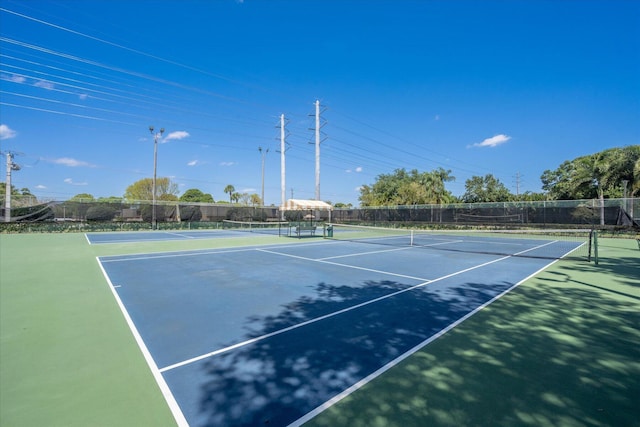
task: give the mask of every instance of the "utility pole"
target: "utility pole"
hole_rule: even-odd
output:
[[[261,202],[264,207],[266,204],[264,198],[264,191],[265,171],[265,159],[266,155],[269,151],[268,147],[263,153],[263,151],[262,147],[257,148],[261,154],[262,159],[262,174],[261,172],[262,177],[261,192]]]
[[[286,169],[285,160],[286,142],[285,119],[285,115],[281,113],[280,120],[280,144],[281,166],[281,205],[283,209],[286,202],[286,184],[285,173]],[[284,209],[281,212],[281,219],[284,220]]]
[[[315,107],[315,194],[316,200],[320,200],[320,105],[319,100],[316,100]]]
[[[11,222],[11,171],[17,171],[21,169],[19,165],[13,162],[13,158],[14,154],[11,152],[6,152],[6,178],[5,201],[5,222]]]
[[[321,121],[320,101],[316,100],[315,105],[315,199],[319,201],[321,199],[320,192],[320,154],[321,134],[321,127],[325,125]]]
[[[516,196],[519,196],[520,181],[521,175],[520,177],[520,172],[517,172],[516,175]]]
[[[153,170],[152,193],[152,229],[157,229],[156,204],[156,183],[157,161],[157,148],[158,138],[161,137],[164,132],[164,128],[161,128],[159,133],[154,133],[154,127],[149,125],[149,131],[154,137],[154,165]]]

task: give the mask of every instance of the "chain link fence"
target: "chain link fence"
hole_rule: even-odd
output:
[[[287,221],[298,221],[311,218],[317,222],[329,221],[343,223],[389,226],[462,227],[576,227],[637,227],[640,223],[640,199],[636,198],[623,199],[552,201],[429,205],[356,208],[338,208],[330,212],[315,212],[289,211],[284,215]],[[155,206],[149,201],[45,201],[14,196],[12,200],[12,208],[8,216],[2,200],[0,231],[6,232],[35,231],[98,231],[121,230],[218,228],[222,220],[257,221],[280,221],[283,215],[276,206],[264,207],[255,207],[230,204],[212,204],[157,201]],[[153,208],[156,212],[157,225],[152,224]]]

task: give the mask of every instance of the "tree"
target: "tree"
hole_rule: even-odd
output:
[[[362,206],[407,205],[430,204],[438,204],[447,202],[454,197],[445,189],[445,182],[452,181],[456,179],[451,175],[451,171],[440,168],[431,172],[420,172],[415,169],[408,172],[404,169],[396,169],[393,174],[380,174],[373,185],[363,185],[360,190],[361,194],[359,198]]]
[[[135,200],[148,201],[153,200],[153,180],[150,178],[144,178],[132,184],[126,189],[124,197],[128,200]],[[163,200],[170,201],[177,200],[178,188],[177,184],[173,183],[169,178],[164,177],[156,179],[156,200]]]
[[[348,203],[346,204],[342,202],[338,202],[333,205],[335,209],[336,208],[343,208],[350,209],[353,207],[352,203]],[[331,204],[330,202],[329,204]]]
[[[230,184],[226,186],[223,191],[229,194],[229,197],[230,203],[233,203],[233,196],[235,192],[235,187],[232,185]]]
[[[509,201],[512,197],[508,189],[496,178],[492,174],[488,174],[483,177],[479,176],[475,176],[465,181],[465,193],[462,197],[463,202],[467,203],[490,202],[500,202]]]
[[[88,193],[81,193],[72,197],[69,201],[78,202],[91,202],[95,201],[95,200],[94,196]]]
[[[260,196],[258,194],[254,193],[250,195],[250,204],[253,206],[259,206],[262,204],[262,200]]]
[[[189,202],[210,203],[214,203],[214,200],[211,194],[207,193],[203,193],[200,189],[189,189],[180,196],[179,200],[183,202]]]
[[[110,196],[108,197],[101,197],[97,199],[97,202],[104,203],[122,203],[122,197]]]
[[[589,155],[565,161],[555,170],[545,170],[541,176],[542,188],[547,192],[550,199],[568,200],[579,199],[592,199],[597,198],[602,200],[607,197],[622,197],[623,181],[628,181],[631,185],[633,195],[640,187],[640,171],[636,164],[640,159],[640,144],[621,148],[613,148]]]
[[[16,186],[11,185],[11,195],[14,196],[33,196],[33,195],[28,188],[23,188],[19,190],[15,187]],[[6,182],[0,182],[0,197],[4,197],[5,196],[6,188]]]

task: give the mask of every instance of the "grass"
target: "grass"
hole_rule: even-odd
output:
[[[310,421],[308,426],[404,426],[423,425],[640,426],[640,278],[640,253],[635,240],[601,239],[600,266],[570,261],[558,263],[532,279],[391,370]],[[257,242],[249,239],[227,239],[88,246],[83,234],[0,234],[0,426],[171,426],[176,424],[94,258],[104,255],[209,248],[215,245],[242,245]],[[261,243],[277,242],[278,238],[260,238]]]

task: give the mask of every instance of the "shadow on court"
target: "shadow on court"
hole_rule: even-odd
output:
[[[637,257],[632,264],[613,262],[624,269],[619,279],[611,276],[614,265],[605,265],[603,271],[580,265],[590,272],[576,273],[576,267],[561,265],[545,273],[530,286],[522,286],[451,332],[416,354],[394,369],[312,420],[307,426],[463,426],[640,426],[640,307],[637,299],[629,296],[638,295]]]
[[[468,283],[453,288],[423,289],[405,293],[384,300],[364,309],[358,309],[308,325],[209,359],[198,368],[203,379],[197,425],[215,426],[224,425],[271,425],[278,426],[287,425],[412,348],[512,285],[508,282],[494,285]],[[317,285],[317,295],[313,297],[302,297],[286,305],[278,315],[252,319],[253,322],[261,321],[262,329],[252,331],[255,337],[323,314],[338,311],[353,301],[353,305],[376,296],[388,294],[398,289],[396,282],[368,282],[367,286],[358,288],[321,283]]]

